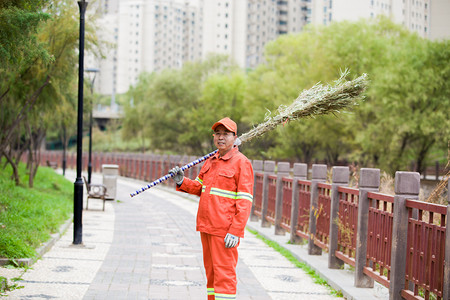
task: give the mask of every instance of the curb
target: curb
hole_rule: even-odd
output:
[[[0,266],[11,264],[16,264],[21,267],[29,267],[33,264],[47,252],[51,249],[51,248],[61,237],[65,233],[72,223],[73,217],[72,215],[66,222],[61,225],[58,232],[51,235],[50,239],[41,246],[36,249],[37,254],[35,257],[29,258],[12,259],[4,258],[0,258]]]

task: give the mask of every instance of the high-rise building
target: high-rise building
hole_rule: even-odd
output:
[[[419,36],[430,39],[441,39],[450,37],[450,18],[447,17],[450,15],[450,0],[370,0],[366,1],[354,0],[320,0],[316,1],[312,0],[315,5],[316,12],[323,13],[324,25],[326,19],[333,21],[339,21],[348,20],[355,21],[361,18],[373,18],[379,15],[385,15],[391,18],[395,22],[403,25],[412,32],[416,32]],[[323,5],[323,11],[319,8]]]
[[[122,93],[127,91],[131,85],[137,82],[139,75],[143,72],[159,71],[165,68],[180,68],[184,62],[201,59],[201,42],[202,18],[200,7],[192,5],[194,1],[166,0],[130,0],[128,1],[121,1],[119,5],[118,24],[117,63],[117,92]]]

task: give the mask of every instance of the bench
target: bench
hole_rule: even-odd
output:
[[[88,210],[88,206],[89,198],[95,199],[99,199],[103,200],[103,211],[105,210],[105,206],[106,196],[107,189],[105,185],[101,184],[89,184],[84,175],[83,177],[87,191],[87,195],[86,210]]]
[[[54,162],[47,160],[46,162],[48,167],[50,167],[54,169],[57,169],[57,164],[58,163]]]

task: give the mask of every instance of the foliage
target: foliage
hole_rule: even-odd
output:
[[[20,277],[11,278],[9,281],[8,278],[1,276],[0,277],[0,296],[7,296],[6,292],[9,292],[18,289],[24,288],[24,286],[22,286],[16,283],[14,283],[23,279]]]
[[[33,179],[39,164],[39,148],[46,135],[48,129],[63,132],[68,128],[73,128],[76,119],[73,113],[75,104],[78,49],[78,20],[73,17],[76,13],[77,6],[69,0],[43,1],[38,0],[28,1],[17,0],[3,2],[4,8],[0,12],[0,22],[3,22],[0,32],[4,46],[0,46],[0,52],[5,64],[0,64],[0,76],[5,79],[0,82],[0,157],[5,157],[12,168],[13,176],[17,185],[20,184],[17,168],[17,164],[24,151],[28,151],[29,186],[33,187]],[[89,23],[86,27],[86,49],[97,49],[98,43],[92,27]]]
[[[51,233],[56,232],[61,224],[67,220],[73,207],[73,184],[56,174],[52,169],[44,167],[39,168],[36,177],[35,184],[33,189],[21,186],[15,186],[14,182],[8,179],[8,174],[11,170],[9,165],[6,169],[0,169],[0,257],[11,258],[30,258],[36,255],[35,249],[39,247],[42,243],[49,239]],[[25,182],[27,176],[24,164],[19,164],[20,175]]]
[[[450,108],[448,79],[449,75],[449,41],[432,42],[421,38],[384,18],[370,21],[341,22],[326,26],[310,27],[300,34],[283,36],[266,47],[266,64],[259,67],[249,75],[247,96],[245,106],[254,108],[245,117],[245,121],[262,120],[267,110],[274,110],[278,105],[296,97],[298,90],[308,88],[318,81],[329,81],[336,78],[341,69],[349,69],[354,76],[364,72],[369,74],[371,82],[366,101],[350,113],[342,113],[336,116],[328,116],[312,120],[304,120],[298,124],[279,129],[276,134],[267,138],[269,150],[265,152],[265,158],[300,159],[308,164],[312,158],[324,160],[333,165],[344,159],[357,161],[366,166],[375,165],[390,172],[401,169],[408,169],[411,160],[416,161],[416,170],[422,171],[431,148],[443,149],[450,138],[448,112]]]

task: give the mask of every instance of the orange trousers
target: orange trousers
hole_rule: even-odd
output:
[[[201,239],[203,250],[203,259],[207,280],[207,284],[208,300],[221,299],[236,299],[236,287],[237,283],[236,276],[236,267],[238,260],[238,253],[237,246],[233,248],[225,248],[224,237],[216,236],[201,232]]]

